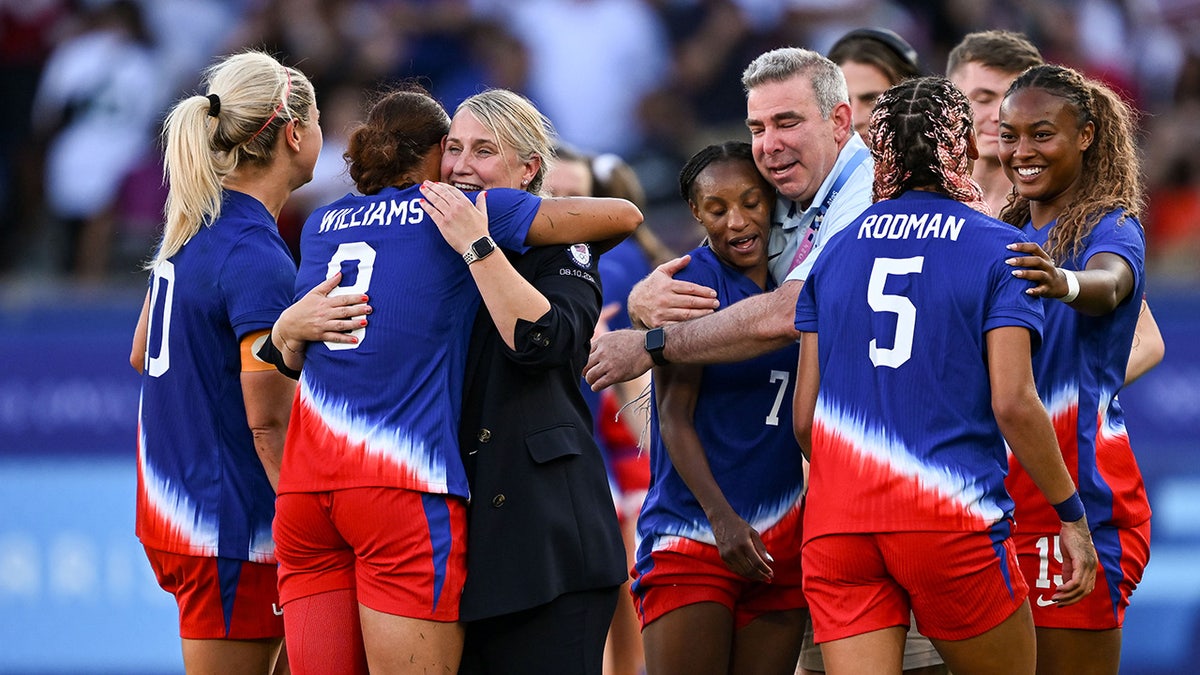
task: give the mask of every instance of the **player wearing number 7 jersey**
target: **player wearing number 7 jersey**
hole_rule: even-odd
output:
[[[798,351],[794,344],[764,355],[732,364],[701,366],[658,364],[653,375],[654,405],[651,409],[651,483],[638,520],[638,545],[632,590],[643,630],[648,673],[794,673],[808,617],[801,587],[799,546],[804,463],[791,430],[792,378]],[[723,307],[774,288],[768,272],[767,242],[775,191],[757,170],[749,143],[732,141],[704,148],[689,160],[680,173],[680,191],[708,235],[706,244],[692,251],[692,262],[675,277],[716,289]]]
[[[794,413],[798,440],[811,457],[809,495],[804,522],[804,587],[828,672],[898,673],[910,607],[923,634],[929,636],[953,673],[1034,673],[1035,659],[1032,619],[1011,536],[1013,503],[1004,487],[1008,445],[1050,503],[1057,505],[1067,570],[1053,597],[1062,605],[1078,602],[1093,588],[1096,561],[1081,504],[1058,450],[1051,421],[1035,395],[1030,352],[1039,343],[1044,311],[1005,262],[1008,244],[1023,240],[1021,233],[971,208],[981,203],[981,190],[970,178],[970,160],[977,156],[968,100],[944,78],[923,78],[894,86],[879,99],[871,120],[876,202],[838,236],[815,266],[796,306],[796,328],[803,333]]]

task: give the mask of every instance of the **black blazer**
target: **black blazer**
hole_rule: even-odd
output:
[[[592,417],[580,390],[580,377],[601,305],[601,293],[595,259],[586,245],[538,247],[523,255],[508,254],[518,272],[549,299],[552,309],[535,323],[519,322],[515,336],[516,350],[507,349],[484,306],[476,316],[468,357],[459,440],[472,494],[468,510],[467,577],[460,610],[462,620],[471,621],[519,611],[547,603],[563,593],[614,587],[628,579],[625,555],[603,459],[592,434]]]

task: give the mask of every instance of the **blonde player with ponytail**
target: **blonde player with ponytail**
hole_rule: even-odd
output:
[[[291,299],[296,269],[275,222],[292,191],[309,181],[322,143],[313,87],[303,74],[260,52],[245,52],[225,58],[205,71],[205,92],[179,100],[165,122],[165,172],[169,187],[162,241],[147,267],[151,274],[148,293],[136,328],[130,362],[142,375],[138,441],[137,532],[161,586],[177,598],[184,663],[187,672],[268,673],[287,669],[286,660],[279,658],[284,626],[278,607],[276,563],[271,530],[275,492],[295,383],[252,356],[254,342],[262,338]]]

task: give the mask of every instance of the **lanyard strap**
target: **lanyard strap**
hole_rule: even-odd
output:
[[[808,256],[814,245],[816,235],[820,227],[826,212],[852,174],[865,159],[868,154],[868,149],[860,148],[843,167],[817,211],[816,215],[808,227],[789,268],[789,272],[801,264]],[[791,208],[795,210],[795,203]],[[790,212],[790,216],[795,214]]]

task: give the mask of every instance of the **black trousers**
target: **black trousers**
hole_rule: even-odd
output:
[[[605,589],[564,594],[546,604],[518,612],[467,623],[464,650],[459,675],[529,675],[543,673],[557,675],[601,675],[606,637],[615,610],[620,586]]]

